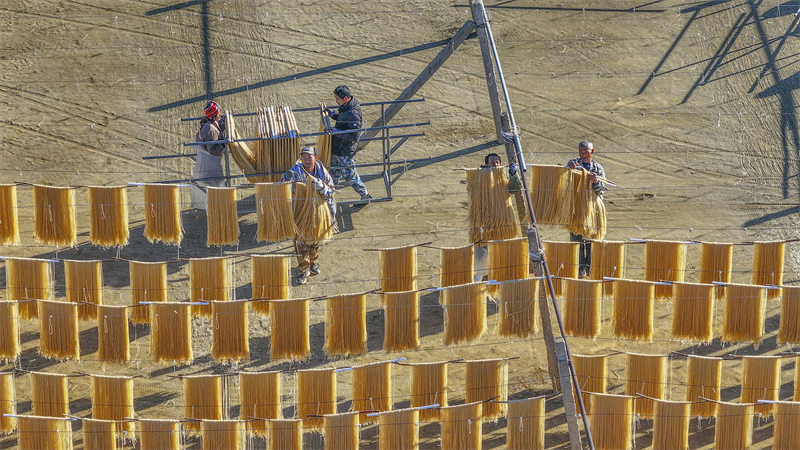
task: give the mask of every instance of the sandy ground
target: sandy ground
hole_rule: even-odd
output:
[[[557,164],[573,157],[578,140],[593,139],[598,160],[618,186],[607,194],[609,239],[648,238],[737,242],[797,238],[799,136],[794,96],[797,80],[797,1],[560,1],[508,0],[487,5],[528,163]],[[467,2],[394,0],[199,1],[179,2],[117,0],[71,1],[0,1],[0,131],[3,140],[0,182],[42,183],[59,186],[110,185],[189,178],[193,164],[187,159],[142,160],[144,156],[180,153],[195,134],[195,124],[179,118],[200,116],[205,99],[213,98],[235,113],[269,105],[316,106],[320,100],[333,104],[332,88],[347,82],[362,102],[394,99],[419,73],[470,16]],[[487,152],[497,150],[477,39],[468,40],[418,93],[426,102],[406,105],[394,123],[432,122],[396,152],[397,159],[431,158],[415,165],[394,183],[394,201],[374,204],[359,212],[342,207],[339,234],[322,250],[322,274],[291,290],[294,297],[365,291],[378,287],[378,254],[361,250],[427,242],[440,247],[467,244],[467,194],[454,167],[477,167]],[[96,360],[96,323],[81,323],[82,361],[58,363],[37,356],[38,326],[23,323],[23,354],[16,367],[29,370],[137,375],[136,414],[141,417],[183,418],[181,383],[168,375],[355,365],[404,356],[413,362],[510,356],[509,391],[515,399],[551,392],[541,336],[514,342],[496,337],[496,314],[492,314],[487,335],[473,344],[442,348],[442,310],[434,293],[423,296],[422,349],[400,355],[382,351],[383,315],[377,296],[369,296],[369,354],[354,358],[330,359],[321,350],[324,333],[322,304],[311,309],[313,357],[302,362],[270,361],[268,319],[251,315],[251,360],[235,365],[215,364],[210,357],[210,321],[194,320],[195,363],[189,366],[158,365],[149,359],[149,328],[141,326],[131,332],[133,361],[126,365],[106,365]],[[242,215],[239,247],[206,248],[205,215],[189,210],[187,189],[182,248],[149,244],[144,238],[141,190],[130,189],[132,238],[119,254],[122,259],[156,261],[225,254],[236,258],[236,297],[250,297],[248,254],[292,250],[289,243],[264,245],[255,241],[255,215]],[[631,351],[656,354],[674,351],[711,355],[774,354],[793,350],[776,344],[779,303],[769,305],[766,337],[760,345],[698,345],[669,338],[671,304],[658,303],[656,337],[649,343],[615,340],[607,327],[598,340],[570,339],[574,353],[597,354]],[[22,245],[0,249],[3,256],[111,260],[117,253],[88,244],[86,189],[78,189],[79,246],[60,250],[34,243],[30,188],[20,188]],[[103,263],[106,302],[121,305],[129,303],[128,266],[123,260]],[[548,400],[547,448],[568,448],[563,407],[559,398]],[[188,298],[188,264],[182,260],[169,264],[170,298],[179,301]],[[438,251],[421,248],[418,260],[420,288],[438,284]],[[71,380],[71,412],[82,418],[92,414],[88,379]],[[736,401],[740,394],[741,361],[725,361],[722,399]],[[714,420],[692,421],[690,448],[713,448]],[[734,282],[748,282],[753,247],[735,247]],[[670,399],[682,399],[686,373],[685,360],[670,361]],[[505,448],[506,423],[484,424],[484,448]],[[397,408],[408,404],[409,370],[397,366],[393,393]],[[622,393],[626,358],[611,356],[609,390]],[[754,448],[771,448],[772,419],[755,420]],[[785,283],[796,284],[799,264],[797,244],[787,244]],[[643,246],[631,246],[627,261],[629,277],[642,277]],[[450,375],[451,400],[462,401],[464,366],[453,365]],[[18,413],[30,413],[28,375],[17,378]],[[781,399],[791,399],[794,364],[789,358],[783,365]],[[422,426],[422,448],[439,448],[439,425]],[[649,447],[653,423],[641,420],[635,448]],[[318,123],[313,113],[297,113],[301,132],[317,132]],[[349,409],[349,374],[339,378],[340,411]],[[362,164],[380,161],[379,143],[373,143],[357,156]],[[377,428],[369,425],[361,431],[363,448],[377,448]],[[692,246],[687,278],[696,280],[700,248]],[[380,177],[366,175],[373,197],[385,195]],[[544,239],[565,240],[565,230],[544,228]],[[320,436],[306,435],[307,448],[323,448]],[[17,448],[17,437],[0,438],[0,448]],[[379,118],[380,109],[367,107],[365,124]],[[252,202],[252,190],[241,189],[242,209]],[[284,412],[292,414],[292,391],[287,387]],[[59,296],[64,292],[62,268],[56,272]],[[231,399],[231,416],[238,415],[236,394]],[[242,118],[239,129],[253,129],[254,123]],[[353,199],[353,191],[345,188],[338,198]],[[82,433],[75,433],[76,448],[82,448]],[[721,329],[721,303],[715,325]],[[603,311],[608,326],[610,306]]]

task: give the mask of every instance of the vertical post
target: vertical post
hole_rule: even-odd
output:
[[[391,173],[391,148],[389,138],[389,129],[385,128],[382,131],[383,168],[383,175],[387,196],[388,198],[392,198]],[[384,124],[386,120],[386,105],[381,103],[381,120]]]
[[[577,421],[575,420],[576,412],[575,400],[573,396],[573,391],[564,389],[562,395],[565,412],[567,419],[568,430],[572,450],[582,450],[580,432]],[[560,381],[563,386],[569,386],[570,382],[570,375],[569,360],[567,356],[565,342],[563,338],[559,337],[554,340],[557,358]]]
[[[486,27],[488,21],[482,3],[476,0],[470,0],[471,6],[474,23],[475,22],[480,45],[482,58],[495,127],[498,143],[503,143],[501,116],[501,105],[496,80],[494,66],[492,60],[492,54]]]
[[[231,144],[226,144],[224,153],[225,167],[225,179],[224,181],[225,187],[231,187],[231,175],[230,171],[229,150],[229,145]]]

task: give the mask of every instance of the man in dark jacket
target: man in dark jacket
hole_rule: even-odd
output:
[[[361,208],[372,198],[368,193],[355,168],[354,156],[358,150],[358,145],[360,136],[359,132],[333,134],[331,144],[331,175],[336,186],[343,177],[345,187],[350,184],[365,202],[352,205]],[[334,91],[334,99],[339,106],[338,111],[331,109],[329,114],[336,122],[334,131],[354,130],[362,127],[362,115],[360,103],[354,98],[346,85],[340,85]]]

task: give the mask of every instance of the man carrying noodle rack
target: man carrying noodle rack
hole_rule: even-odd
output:
[[[567,167],[571,169],[583,169],[588,170],[593,189],[602,202],[604,193],[608,187],[597,177],[605,178],[605,173],[603,167],[596,161],[591,158],[594,151],[592,141],[584,140],[579,143],[578,148],[579,157],[571,160],[567,163]],[[580,242],[579,249],[579,277],[582,278],[589,275],[591,270],[591,242],[580,235],[577,235],[570,232],[570,241],[575,242]]]
[[[326,199],[333,223],[335,223],[336,202],[333,198],[335,192],[332,177],[322,163],[317,160],[317,150],[315,146],[306,146],[301,149],[300,158],[293,167],[282,176],[281,181],[286,182],[305,183],[307,179],[311,178],[312,186],[322,197]],[[294,281],[300,285],[305,284],[310,274],[316,275],[320,273],[320,268],[317,262],[320,242],[306,242],[295,237],[295,247],[298,263],[298,274]]]

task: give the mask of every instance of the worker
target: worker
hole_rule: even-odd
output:
[[[602,201],[603,197],[603,193],[607,190],[607,186],[598,177],[605,178],[605,173],[603,167],[596,161],[592,157],[594,152],[593,143],[587,140],[583,140],[578,145],[578,158],[572,159],[567,163],[567,167],[573,169],[579,169],[583,168],[589,172],[589,177],[592,184],[592,188]],[[591,271],[591,241],[580,235],[577,235],[570,232],[570,241],[575,242],[580,242],[579,249],[579,278],[587,277]]]
[[[194,184],[201,186],[224,187],[224,176],[222,166],[222,156],[226,148],[224,143],[208,144],[202,143],[223,140],[226,127],[226,119],[217,103],[213,101],[208,101],[205,106],[205,114],[200,123],[200,128],[195,138],[196,161],[193,177],[197,179]],[[195,186],[192,190],[191,198],[193,207],[206,210],[206,191]]]
[[[304,183],[311,176],[313,187],[322,197],[326,199],[333,223],[335,223],[336,204],[333,198],[335,192],[332,177],[322,163],[317,160],[317,150],[315,146],[306,146],[301,149],[300,158],[293,167],[288,170],[281,178],[281,182],[297,182]],[[294,241],[298,264],[298,273],[295,279],[296,284],[301,285],[306,284],[309,275],[316,275],[320,273],[320,267],[318,263],[318,257],[320,242],[305,242],[296,237]]]
[[[337,133],[332,135],[331,146],[331,175],[336,186],[342,178],[345,186],[350,185],[360,196],[361,202],[353,204],[353,208],[361,208],[367,205],[372,198],[369,194],[356,169],[354,158],[358,148],[360,133],[355,131],[348,133]],[[336,122],[332,131],[356,130],[362,128],[362,115],[361,106],[357,99],[353,97],[347,85],[339,85],[334,91],[334,99],[339,106],[338,110],[330,109],[329,114]]]

